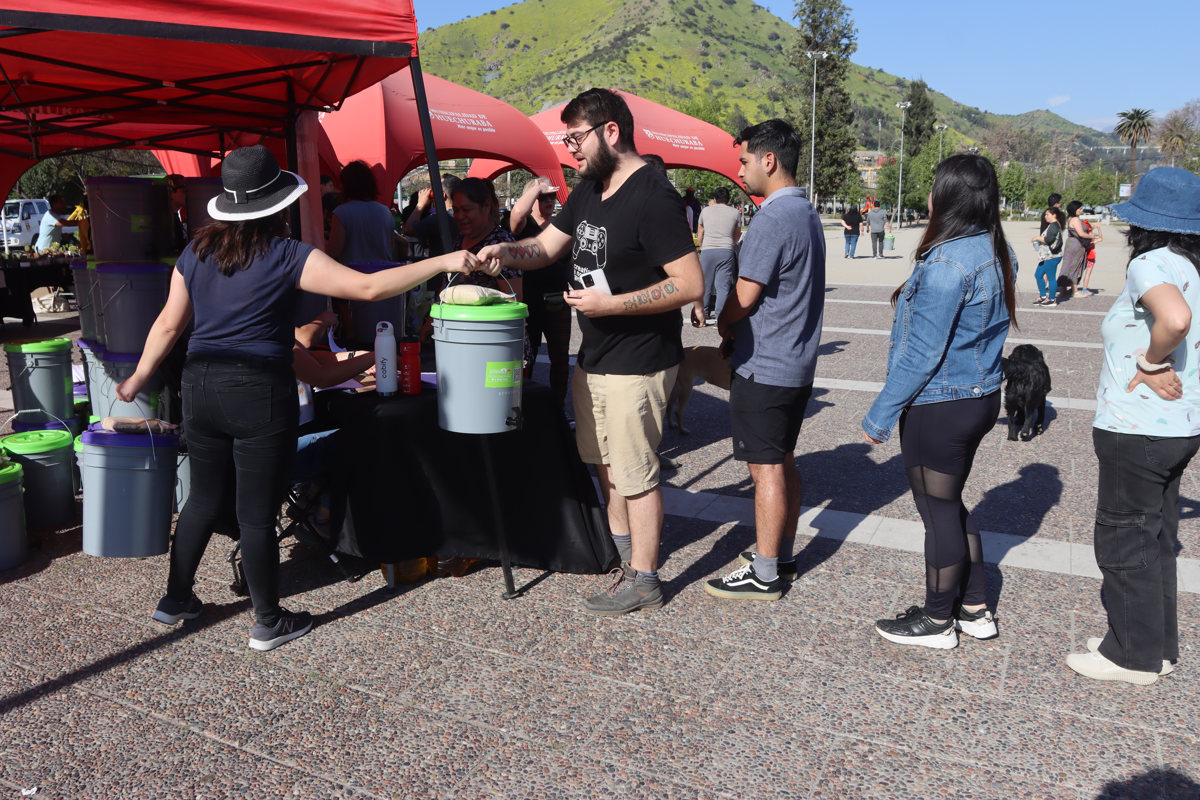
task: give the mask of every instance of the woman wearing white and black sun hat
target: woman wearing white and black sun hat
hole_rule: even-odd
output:
[[[1172,672],[1179,655],[1176,564],[1181,476],[1200,446],[1200,326],[1194,311],[1200,307],[1200,177],[1183,169],[1163,167],[1146,172],[1130,200],[1112,207],[1115,215],[1129,223],[1130,258],[1124,287],[1102,324],[1103,362],[1092,434],[1100,469],[1094,532],[1094,553],[1103,578],[1102,594],[1109,625],[1104,636],[1087,639],[1086,652],[1067,655],[1067,667],[1088,678],[1147,685]]]
[[[222,164],[223,192],[210,201],[208,212],[216,222],[198,232],[178,260],[172,276],[168,300],[151,329],[135,374],[117,387],[117,395],[129,401],[143,388],[193,316],[194,324],[181,383],[192,482],[189,499],[178,520],[172,546],[167,590],[152,617],[165,625],[200,616],[203,606],[192,590],[196,572],[222,508],[231,499],[235,501],[244,567],[256,618],[249,641],[251,649],[268,650],[307,633],[313,623],[309,614],[286,611],[279,606],[278,579],[279,553],[273,524],[285,491],[296,447],[298,406],[292,362],[293,317],[299,290],[355,300],[375,300],[394,296],[441,272],[468,272],[480,265],[472,254],[460,252],[367,275],[347,268],[306,243],[286,238],[284,212],[308,187],[299,176],[280,169],[274,156],[263,145],[232,150]],[[229,470],[236,475],[236,498],[226,498]]]

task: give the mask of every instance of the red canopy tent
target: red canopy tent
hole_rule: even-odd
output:
[[[501,158],[506,162],[550,178],[559,186],[565,186],[558,158],[535,124],[512,105],[429,74],[424,77],[437,156],[443,159],[478,156]],[[355,159],[362,159],[376,169],[382,187],[392,188],[412,169],[428,161],[415,114],[413,85],[406,72],[399,72],[347,99],[339,111],[322,115],[321,126],[328,138],[328,150],[322,142],[321,156],[325,162],[344,164]]]
[[[416,51],[417,29],[411,0],[361,0],[350,6],[318,0],[207,0],[203,3],[170,3],[157,0],[39,0],[34,11],[28,3],[0,0],[0,181],[6,191],[27,165],[53,153],[133,147],[172,149],[219,159],[246,135],[286,142],[287,162],[292,169],[302,168],[297,137],[311,136],[304,113],[336,110],[344,99],[410,63],[417,104],[424,106]],[[304,172],[315,171],[316,138],[308,146]]]
[[[720,174],[738,183],[739,151],[733,143],[735,137],[713,125],[657,103],[626,92],[619,92],[631,109],[635,125],[634,141],[639,153],[660,155],[668,168],[702,169]],[[554,150],[561,165],[574,168],[576,161],[562,142],[566,127],[560,119],[564,103],[530,117]],[[472,164],[469,175],[490,177],[513,167],[503,161],[481,159]]]

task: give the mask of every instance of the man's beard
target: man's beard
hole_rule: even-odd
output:
[[[616,169],[617,163],[617,158],[615,153],[610,147],[605,140],[601,139],[595,156],[588,158],[586,162],[587,166],[579,173],[581,178],[598,182],[602,182],[608,179]]]

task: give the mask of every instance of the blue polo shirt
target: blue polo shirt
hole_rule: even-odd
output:
[[[748,315],[733,326],[734,342],[730,365],[741,376],[763,384],[784,387],[802,387],[813,383],[822,327],[825,280],[825,255],[824,236],[818,216],[800,188],[786,187],[773,192],[764,202],[750,223],[742,239],[739,257],[739,278],[762,284],[763,289],[758,302]]]

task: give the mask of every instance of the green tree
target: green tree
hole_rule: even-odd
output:
[[[1076,175],[1070,189],[1069,199],[1080,201],[1086,205],[1096,206],[1115,202],[1117,189],[1116,179],[1113,173],[1104,171],[1100,164],[1094,164]]]
[[[1026,204],[1030,181],[1029,177],[1023,165],[1016,161],[1010,161],[998,175],[999,185],[1001,193],[1008,201],[1010,208],[1016,204],[1020,204],[1023,209]]]
[[[1175,166],[1176,160],[1186,154],[1196,146],[1196,130],[1192,121],[1186,113],[1181,110],[1176,110],[1167,115],[1157,126],[1155,132],[1161,151],[1171,157],[1171,166]]]
[[[790,96],[785,99],[785,108],[789,116],[798,122],[797,129],[810,135],[814,165],[814,186],[809,189],[815,203],[818,197],[835,194],[857,174],[853,159],[856,142],[853,130],[853,110],[849,93],[845,88],[850,65],[850,57],[857,49],[857,34],[849,9],[839,0],[799,0],[796,4],[797,36],[791,60],[798,70],[799,78],[789,82]],[[812,93],[814,68],[816,72],[816,95],[815,132],[809,127],[813,125]],[[809,57],[806,53],[825,52],[825,57]],[[807,173],[803,177],[797,176],[802,184],[807,183]]]
[[[9,197],[45,197],[55,193],[62,194],[71,206],[81,202],[85,196],[85,181],[88,177],[101,176],[125,176],[141,174],[161,174],[164,170],[151,152],[147,150],[128,149],[53,156],[40,161],[24,173],[14,185]]]
[[[915,157],[922,151],[928,141],[934,137],[935,132],[933,127],[937,120],[936,112],[926,84],[923,80],[917,80],[910,84],[909,91],[905,99],[911,104],[904,112],[904,137],[906,158]]]
[[[1049,195],[1053,193],[1061,193],[1059,175],[1049,168],[1031,174],[1031,179],[1028,192],[1029,206],[1034,209],[1044,210]]]
[[[1148,109],[1133,108],[1116,114],[1121,120],[1115,127],[1113,132],[1119,137],[1122,142],[1130,146],[1131,154],[1131,173],[1136,179],[1137,171],[1137,145],[1149,140],[1154,130],[1153,111]]]

